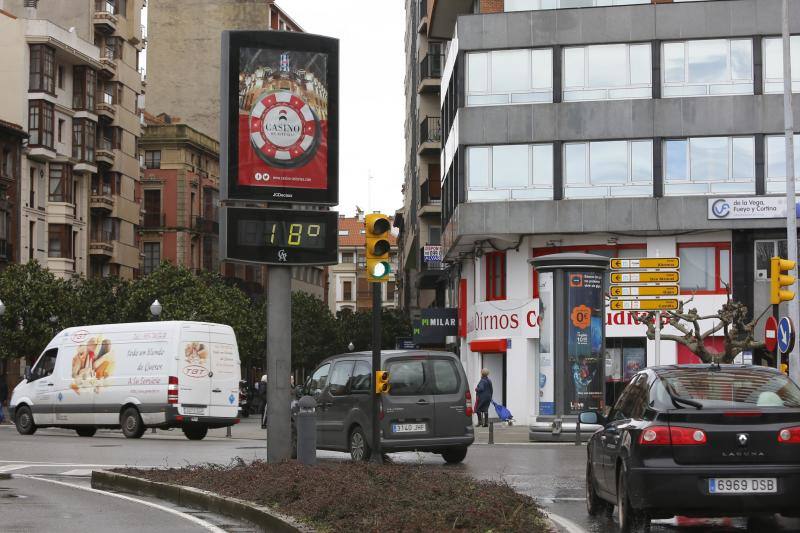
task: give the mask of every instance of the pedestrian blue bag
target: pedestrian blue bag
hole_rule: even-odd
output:
[[[513,416],[509,410],[504,406],[494,401],[491,402],[494,406],[497,414],[501,421],[507,421],[513,419]]]

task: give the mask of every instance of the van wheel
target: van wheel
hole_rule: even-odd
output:
[[[457,448],[451,448],[444,451],[441,454],[443,458],[446,462],[450,464],[454,464],[461,463],[467,455],[467,447],[459,447]]]
[[[202,427],[184,427],[183,432],[188,440],[201,440],[205,438],[209,428],[200,426]]]
[[[351,432],[349,439],[349,449],[351,457],[354,461],[368,461],[371,455],[371,451],[361,426],[356,426]]]
[[[121,417],[120,422],[124,436],[127,438],[136,439],[141,438],[145,431],[145,427],[137,409],[133,407],[128,407],[123,413]]]
[[[77,428],[76,431],[77,435],[81,437],[93,437],[96,433],[98,428],[94,427],[84,427],[82,428]]]
[[[23,435],[31,435],[35,433],[38,427],[35,425],[31,410],[28,406],[23,406],[18,408],[15,417],[15,422],[18,432]]]

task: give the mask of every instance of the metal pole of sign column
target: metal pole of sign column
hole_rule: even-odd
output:
[[[656,311],[655,316],[655,366],[660,366],[661,339],[661,311]]]
[[[380,409],[381,397],[376,391],[376,372],[381,369],[381,322],[382,300],[382,283],[372,283],[373,296],[372,301],[373,312],[372,321],[372,391],[373,397],[371,418],[372,424],[372,461],[376,463],[382,463],[382,457],[380,437],[381,437],[379,413]]]
[[[784,88],[784,125],[786,152],[786,188],[787,240],[788,260],[797,261],[797,221],[795,193],[794,145],[793,141],[794,131],[792,104],[792,82],[789,27],[789,13],[788,0],[783,0],[782,7],[783,66]],[[789,355],[789,372],[793,381],[800,382],[800,349],[796,343]],[[796,296],[788,301],[788,313],[791,320],[797,322],[800,317],[800,307]],[[792,290],[797,296],[797,280],[792,285]],[[778,363],[777,367],[780,368],[780,355],[777,356]]]
[[[291,459],[290,391],[289,393],[291,358],[291,268],[284,266],[268,266],[267,308],[267,421],[268,425],[267,436],[267,461],[271,464]]]

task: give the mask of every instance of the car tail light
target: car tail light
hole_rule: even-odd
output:
[[[778,434],[778,442],[788,444],[800,444],[800,426],[782,429]]]
[[[170,404],[178,404],[178,378],[174,376],[170,376],[168,379],[167,402]]]
[[[638,444],[643,445],[702,445],[707,443],[707,437],[704,431],[699,429],[684,427],[653,426],[645,429],[640,435]]]
[[[465,413],[467,417],[472,417],[473,415],[473,406],[472,402],[471,393],[468,389],[466,392],[465,399]]]

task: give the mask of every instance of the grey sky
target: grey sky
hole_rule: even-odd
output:
[[[404,168],[404,123],[405,119],[404,96],[405,61],[404,52],[405,11],[402,0],[278,0],[277,4],[308,32],[340,38],[340,211],[350,215],[354,214],[356,205],[368,211],[380,211],[391,214],[403,205],[401,190]]]

